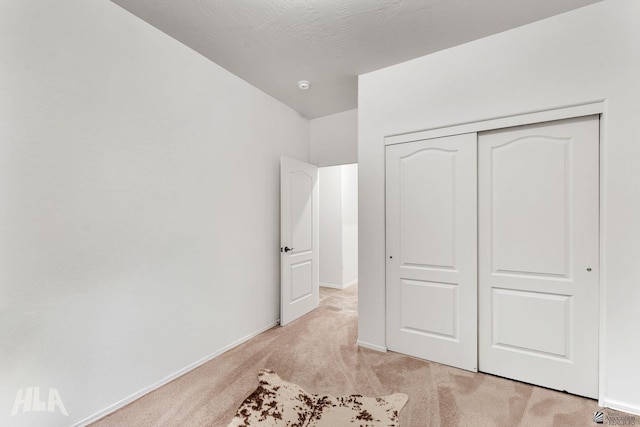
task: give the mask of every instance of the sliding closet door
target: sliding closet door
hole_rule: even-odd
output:
[[[598,294],[599,121],[597,116],[506,129],[479,134],[478,159],[479,237],[479,362],[481,371],[593,398],[598,396]]]
[[[475,133],[388,146],[386,150],[386,222],[387,345],[390,350],[473,371],[477,371],[477,248],[476,155],[477,139]]]

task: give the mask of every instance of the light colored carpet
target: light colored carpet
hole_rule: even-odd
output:
[[[271,369],[282,377],[316,394],[382,396],[401,391],[409,396],[409,401],[400,414],[400,426],[405,427],[438,426],[533,426],[593,426],[592,416],[599,408],[596,401],[484,374],[465,371],[391,352],[383,353],[357,347],[357,285],[343,291],[321,288],[321,308],[284,327],[276,327],[237,347],[95,423],[93,427],[128,426],[227,426],[241,403],[256,387],[256,373],[263,368]]]
[[[309,393],[297,385],[283,380],[273,371],[264,369],[259,372],[259,386],[242,404],[228,427],[385,427],[398,427],[398,415],[408,398],[406,394],[401,393],[380,397],[364,397],[360,395],[340,396],[318,395]]]

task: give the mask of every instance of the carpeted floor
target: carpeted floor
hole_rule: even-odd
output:
[[[274,370],[285,380],[298,384],[310,393],[339,395],[356,394],[379,396],[401,391],[409,395],[409,401],[401,412],[399,424],[403,427],[436,426],[545,426],[596,426],[591,417],[599,408],[596,401],[479,373],[473,373],[391,352],[383,353],[357,347],[357,285],[342,291],[321,287],[321,308],[284,327],[276,327],[237,347],[95,423],[93,427],[129,426],[226,426],[243,400],[256,388],[258,371],[262,368]],[[604,411],[613,416],[614,411]]]

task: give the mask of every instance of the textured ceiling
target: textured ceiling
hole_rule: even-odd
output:
[[[357,108],[357,75],[444,49],[593,3],[600,0],[179,0],[111,0],[119,5],[248,82],[298,111],[303,117],[314,118]],[[297,82],[302,79],[311,81],[311,88],[305,92],[297,88]]]

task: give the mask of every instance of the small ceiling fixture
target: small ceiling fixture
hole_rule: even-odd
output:
[[[297,83],[299,88],[302,90],[306,90],[310,88],[310,82],[305,80],[302,80]]]

